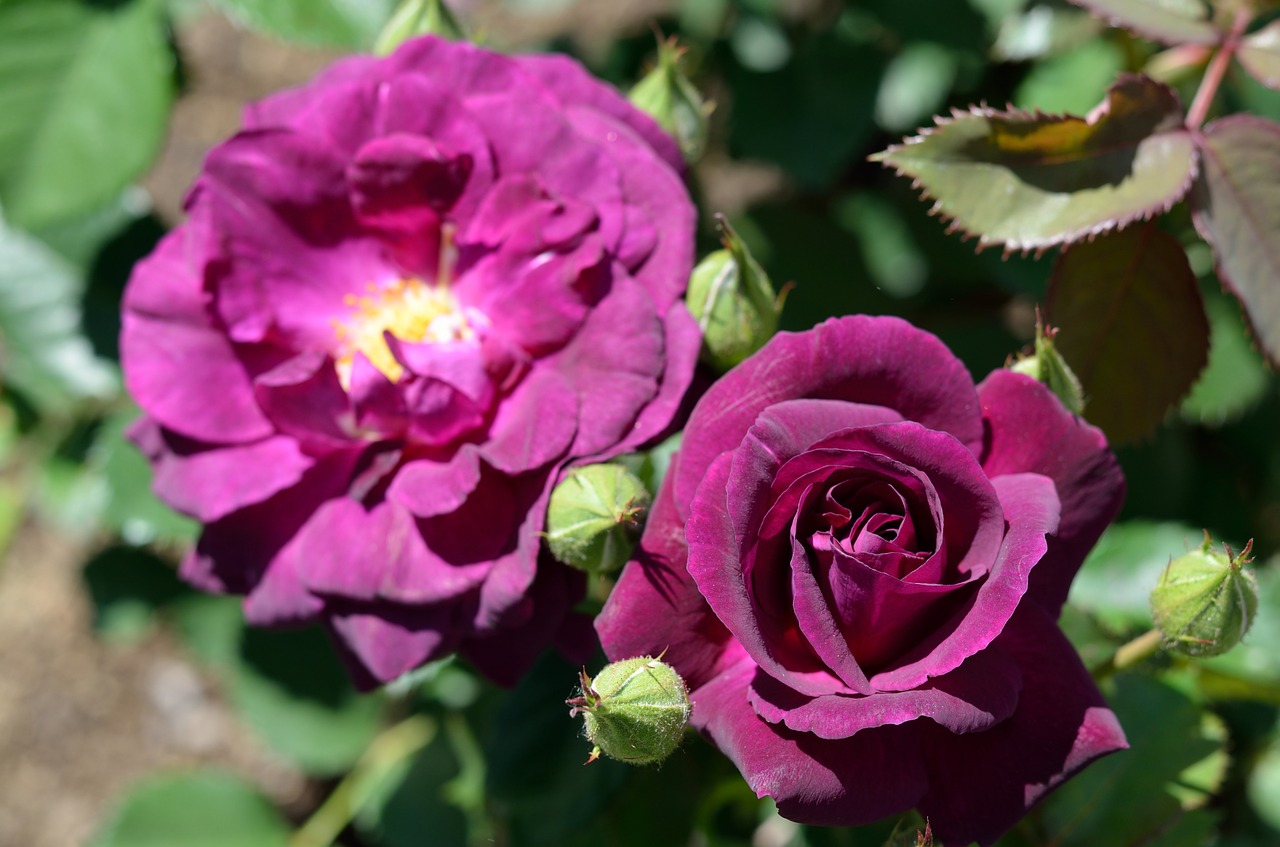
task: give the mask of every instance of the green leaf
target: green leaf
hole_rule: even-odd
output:
[[[1248,780],[1247,791],[1252,807],[1263,820],[1272,827],[1280,829],[1280,735],[1277,735],[1262,752],[1256,761]]]
[[[1097,36],[1102,24],[1082,10],[1060,7],[1050,2],[1039,2],[1024,10],[997,18],[998,32],[991,50],[992,57],[999,61],[1023,61],[1057,55],[1091,42]]]
[[[1168,44],[1215,44],[1222,35],[1209,19],[1209,10],[1201,0],[1069,0],[1075,4],[1089,10],[1116,26],[1125,28],[1139,35]]]
[[[380,696],[356,693],[325,635],[317,628],[288,631],[244,630],[240,662],[232,682],[233,699],[249,725],[276,750],[310,773],[335,774],[350,767],[374,738],[381,723],[384,702]]]
[[[1210,347],[1207,366],[1182,404],[1180,411],[1184,418],[1216,426],[1239,417],[1259,403],[1266,393],[1271,378],[1265,364],[1249,337],[1237,303],[1222,295],[1206,296],[1206,306],[1211,328]]]
[[[36,239],[0,223],[0,334],[0,376],[45,414],[66,414],[80,401],[87,399],[105,400],[118,392],[118,377],[113,368],[95,356],[89,342],[82,333],[80,299],[84,283],[72,267]]]
[[[1184,397],[1207,362],[1209,328],[1198,284],[1179,241],[1152,223],[1111,233],[1063,251],[1055,263],[1047,294],[1048,322],[1060,328],[1055,344],[1082,383],[1086,397],[1085,416],[1105,431],[1112,442],[1127,442],[1146,436],[1161,422],[1169,408]]]
[[[251,27],[287,40],[340,47],[369,48],[392,12],[392,0],[212,0],[232,17]]]
[[[467,821],[461,810],[447,801],[445,796],[448,784],[460,772],[446,738],[442,732],[410,760],[403,763],[373,795],[356,819],[356,827],[374,843],[386,847],[422,847],[425,833],[430,833],[431,847],[464,847],[468,844]]]
[[[1243,40],[1236,54],[1242,66],[1257,80],[1272,89],[1280,89],[1280,19],[1249,35]]]
[[[1036,63],[1015,92],[1014,102],[1019,108],[1047,113],[1065,114],[1086,112],[1105,95],[1108,87],[1125,67],[1125,53],[1114,43],[1105,39],[1092,39],[1072,50]]]
[[[185,775],[155,778],[139,785],[128,794],[112,820],[91,847],[196,847],[285,847],[291,830],[272,806],[256,789],[235,777],[221,773],[205,771]]]
[[[11,221],[29,228],[56,222],[108,203],[147,168],[160,147],[173,94],[172,55],[165,36],[162,4],[157,0],[99,3],[76,0],[14,0],[0,6],[0,151],[0,198]]]
[[[1150,627],[1152,620],[1149,599],[1150,593],[1170,559],[1197,547],[1203,538],[1203,530],[1189,525],[1172,522],[1127,521],[1113,525],[1106,530],[1085,561],[1071,588],[1068,605],[1089,612],[1103,624],[1117,631]]]
[[[1240,298],[1253,331],[1271,362],[1280,361],[1280,286],[1275,285],[1280,276],[1280,175],[1280,125],[1262,118],[1240,114],[1212,122],[1197,138],[1202,164],[1191,197],[1194,223],[1201,236],[1213,247],[1220,280]]]
[[[1214,823],[1215,814],[1200,810],[1223,780],[1228,760],[1223,745],[1226,733],[1220,721],[1175,689],[1156,680],[1133,675],[1117,677],[1115,693],[1109,699],[1126,733],[1131,748],[1094,763],[1051,795],[1040,811],[1043,841],[1066,847],[1098,847],[1102,845],[1156,845],[1176,847],[1200,845]]]
[[[881,127],[896,132],[908,130],[942,106],[956,79],[958,62],[951,50],[930,42],[919,42],[906,45],[888,64],[878,92],[875,107],[876,120]]]
[[[1007,250],[1030,250],[1076,241],[1166,211],[1188,191],[1195,169],[1194,146],[1183,126],[1183,113],[1173,90],[1144,76],[1125,76],[1112,86],[1105,101],[1086,118],[1036,114],[977,107],[937,120],[937,126],[871,157],[913,180],[927,198],[935,199],[933,211],[952,221],[952,227],[978,237],[979,247],[1003,243]]]
[[[94,627],[101,634],[113,640],[124,641],[133,640],[149,632],[160,609],[191,590],[178,579],[172,566],[145,550],[123,546],[115,546],[99,552],[84,566],[83,577],[94,607]]]
[[[131,404],[109,416],[100,429],[91,452],[91,464],[104,476],[110,495],[104,506],[102,519],[132,544],[144,544],[159,540],[185,542],[194,540],[199,531],[198,522],[177,513],[156,498],[151,488],[152,469],[138,448],[127,440],[125,433],[128,427],[139,415],[139,410]]]

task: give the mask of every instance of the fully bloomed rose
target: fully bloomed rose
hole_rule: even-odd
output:
[[[995,371],[976,389],[964,367],[936,338],[896,318],[835,319],[803,334],[782,334],[713,386],[697,405],[649,522],[637,560],[629,563],[596,626],[611,659],[664,652],[690,685],[694,724],[734,761],[758,794],[774,796],[783,815],[805,823],[854,826],[918,806],[945,844],[990,843],[1017,821],[1038,798],[1096,757],[1126,745],[1118,723],[1055,621],[1081,560],[1119,509],[1124,485],[1118,466],[1099,431],[1073,417],[1041,383],[1007,370]]]
[[[408,43],[387,59],[360,57],[339,62],[309,85],[249,106],[243,131],[212,152],[187,202],[188,217],[135,272],[125,296],[121,351],[128,387],[146,413],[134,436],[154,462],[159,495],[206,524],[198,546],[182,567],[184,576],[203,589],[244,593],[248,621],[265,626],[320,621],[330,628],[362,685],[386,680],[457,649],[495,678],[509,682],[559,633],[582,588],[581,576],[546,560],[539,544],[548,493],[562,467],[629,451],[668,429],[692,374],[700,337],[681,300],[691,267],[694,213],[680,177],[681,157],[672,138],[565,57],[507,57],[429,37]]]

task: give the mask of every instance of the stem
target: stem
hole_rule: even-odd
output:
[[[289,842],[289,847],[329,847],[349,824],[378,787],[400,764],[426,746],[437,733],[437,724],[432,718],[422,715],[415,715],[384,731],[373,741],[352,770],[339,784],[325,801],[293,835]]]
[[[1211,60],[1187,114],[1186,127],[1192,130],[1198,130],[1205,120],[1233,58],[1240,47],[1240,40],[1251,19],[1249,10],[1241,9],[1234,20],[1230,31]]]
[[[1090,671],[1098,682],[1117,672],[1136,665],[1149,658],[1159,651],[1163,633],[1158,629],[1152,629],[1121,646],[1106,660]]]

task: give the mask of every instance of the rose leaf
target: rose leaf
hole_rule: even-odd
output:
[[[1274,283],[1280,276],[1280,186],[1275,175],[1280,172],[1280,124],[1250,115],[1234,115],[1211,123],[1197,139],[1204,165],[1192,193],[1193,218],[1200,234],[1213,247],[1220,280],[1241,300],[1252,329],[1271,362],[1280,361],[1280,289]]]
[[[1215,44],[1222,35],[1209,19],[1208,10],[1202,0],[1069,0],[1074,4],[1087,9],[1115,26],[1122,27],[1144,37],[1168,44]]]
[[[1065,250],[1055,262],[1047,295],[1048,321],[1062,329],[1054,341],[1080,380],[1086,395],[1085,417],[1103,429],[1113,442],[1129,442],[1147,435],[1158,425],[1170,407],[1185,396],[1208,360],[1209,326],[1195,276],[1178,240],[1151,224],[1111,233]]]
[[[1272,89],[1280,89],[1280,20],[1276,20],[1245,38],[1237,52],[1237,56],[1241,64],[1255,79]]]
[[[952,221],[952,227],[977,236],[980,247],[1001,243],[1009,250],[1042,249],[1059,243],[1068,243],[1164,212],[1186,194],[1195,172],[1195,146],[1183,125],[1183,113],[1175,92],[1146,76],[1122,76],[1087,118],[975,107],[937,120],[937,125],[872,157],[911,179],[934,202],[933,211]]]
[[[1269,372],[1265,362],[1257,350],[1241,317],[1239,304],[1226,294],[1214,293],[1206,298],[1206,306],[1211,328],[1210,348],[1207,366],[1180,407],[1180,414],[1185,419],[1209,426],[1218,426],[1239,418],[1263,400],[1270,383]]]

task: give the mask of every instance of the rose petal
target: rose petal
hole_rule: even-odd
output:
[[[677,503],[683,515],[714,457],[735,448],[763,410],[782,401],[805,398],[832,399],[888,407],[931,430],[947,432],[976,453],[982,444],[983,430],[976,393],[965,367],[937,338],[897,318],[856,316],[830,320],[805,333],[779,333],[761,350],[720,379],[699,402],[687,426],[681,467],[675,490]]]
[[[158,496],[176,509],[207,523],[216,521],[235,511],[263,501],[300,481],[304,473],[315,464],[315,460],[303,453],[295,440],[286,436],[275,436],[262,441],[218,449],[202,450],[185,455],[167,451],[156,463],[153,486]]]
[[[1039,473],[1052,479],[1061,498],[1061,519],[1057,530],[1048,540],[1048,550],[1032,578],[1028,595],[1043,605],[1056,618],[1068,594],[1069,587],[1085,556],[1119,512],[1126,491],[1122,472],[1101,431],[1068,412],[1044,385],[1033,379],[1005,370],[996,370],[977,389],[991,437],[982,465],[989,476],[1025,472]]]
[[[500,405],[489,431],[489,440],[480,447],[480,453],[488,464],[499,470],[514,474],[541,468],[565,455],[577,433],[580,414],[577,395],[565,379],[551,370],[538,368],[532,371]]]
[[[367,226],[415,234],[435,232],[442,214],[450,209],[462,193],[473,167],[473,161],[468,154],[457,154],[426,136],[399,133],[373,139],[364,145],[345,169],[357,220]]]
[[[682,416],[679,412],[687,401],[690,405],[694,398],[689,391],[701,347],[701,332],[692,316],[683,304],[677,303],[667,310],[663,322],[665,336],[664,367],[657,395],[650,399],[634,422],[631,429],[616,446],[590,457],[595,460],[640,449],[660,439],[674,428]]]
[[[388,499],[397,502],[419,517],[446,515],[458,509],[476,487],[480,479],[480,466],[478,448],[470,444],[462,446],[449,461],[437,461],[426,459],[410,461],[398,469],[387,493]]]
[[[444,655],[456,647],[457,639],[453,608],[449,606],[418,608],[349,605],[338,609],[326,620],[331,632],[338,641],[358,688],[368,690],[390,681],[427,662]]]
[[[352,442],[355,429],[354,414],[346,392],[339,381],[332,358],[320,351],[311,351],[292,358],[256,378],[253,385],[254,395],[259,405],[278,430],[302,442],[329,448],[346,446]]]
[[[966,844],[974,840],[988,846],[1016,823],[1039,799],[1094,759],[1127,746],[1122,730],[1073,648],[1048,615],[1035,605],[1025,604],[1005,628],[996,646],[1011,655],[1022,671],[1023,684],[1016,713],[990,730],[957,737],[940,728],[932,729],[928,741],[930,790],[920,803],[920,811],[931,820],[936,837],[948,844]]]

